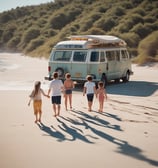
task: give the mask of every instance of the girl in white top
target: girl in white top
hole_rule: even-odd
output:
[[[42,100],[41,96],[42,97],[41,95],[45,96],[49,98],[49,96],[44,93],[43,89],[40,88],[41,84],[41,83],[40,81],[36,81],[35,84],[34,89],[31,93],[30,95],[30,99],[28,104],[30,107],[31,100],[33,100],[33,104],[34,112],[36,118],[35,123],[39,122],[37,121],[41,122],[42,108]]]
[[[87,97],[88,103],[88,111],[92,111],[92,106],[94,95],[95,93],[96,95],[96,87],[94,82],[92,82],[92,77],[93,76],[89,75],[87,77],[87,82],[85,82],[83,91],[83,95],[84,97],[86,93]]]
[[[48,96],[49,95],[51,91],[51,99],[53,107],[53,110],[55,114],[54,115],[55,117],[60,115],[60,111],[61,99],[61,92],[62,92],[64,87],[62,81],[58,79],[58,74],[59,73],[55,72],[53,74],[53,79],[50,84],[48,92]]]

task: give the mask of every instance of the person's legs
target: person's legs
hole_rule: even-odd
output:
[[[59,117],[60,113],[60,108],[61,100],[61,96],[56,96],[56,100],[57,110],[58,111],[57,114]]]
[[[69,95],[65,94],[65,108],[67,111],[67,102],[68,96]]]
[[[38,121],[38,114],[36,112],[35,117],[36,118],[35,123],[39,122]]]
[[[38,121],[41,122],[42,111],[40,109],[39,113],[39,117]]]
[[[104,100],[102,100],[101,103],[101,112],[103,112]]]
[[[34,111],[35,119],[35,123],[39,122],[38,121],[38,104],[36,103],[38,103],[35,99],[33,103]]]
[[[72,109],[72,94],[69,94],[69,99],[70,109]]]
[[[58,111],[57,115],[59,116],[60,114],[60,104],[57,105]]]
[[[38,113],[39,116],[38,121],[41,122],[42,109],[42,103],[41,99],[38,103],[40,104],[38,104],[39,108],[39,115]]]
[[[90,101],[88,101],[88,111],[91,111],[92,109],[92,102]]]
[[[54,116],[56,116],[56,104],[55,103],[51,106],[53,106]]]

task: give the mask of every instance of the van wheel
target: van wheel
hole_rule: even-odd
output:
[[[58,68],[54,71],[57,72],[58,72],[59,77],[63,77],[64,73],[64,72],[63,68]]]
[[[128,82],[130,77],[130,74],[127,70],[126,75],[126,76],[122,78],[123,82]]]

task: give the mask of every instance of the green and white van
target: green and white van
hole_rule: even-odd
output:
[[[56,44],[52,50],[49,61],[48,70],[48,75],[45,79],[51,80],[53,72],[58,72],[61,79],[64,79],[65,73],[70,73],[73,81],[80,82],[86,82],[86,75],[93,75],[93,81],[97,82],[101,80],[106,84],[109,81],[114,80],[118,82],[120,79],[124,82],[129,81],[129,78],[132,73],[131,66],[131,62],[129,54],[127,50],[125,41],[119,38],[114,36],[104,35],[82,35],[80,36],[73,36],[69,37],[70,39],[66,41],[62,41]]]

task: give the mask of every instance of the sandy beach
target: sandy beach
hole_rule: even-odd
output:
[[[33,58],[18,54],[0,53],[0,121],[1,125],[0,130],[0,168],[88,168],[154,168],[158,167],[158,64],[140,67],[136,65],[132,65],[134,74],[128,83],[110,84],[107,87],[108,100],[104,105],[104,113],[98,113],[98,100],[94,98],[93,109],[92,113],[87,111],[87,102],[86,97],[83,97],[81,88],[74,89],[73,94],[73,110],[65,111],[62,97],[61,115],[57,118],[53,117],[53,113],[50,99],[43,97],[43,107],[42,124],[34,124],[35,118],[33,112],[32,103],[30,107],[27,104],[29,100],[29,94],[33,88],[35,80],[40,80],[42,84],[41,86],[47,94],[49,82],[43,79],[47,74],[47,70],[48,60]]]

